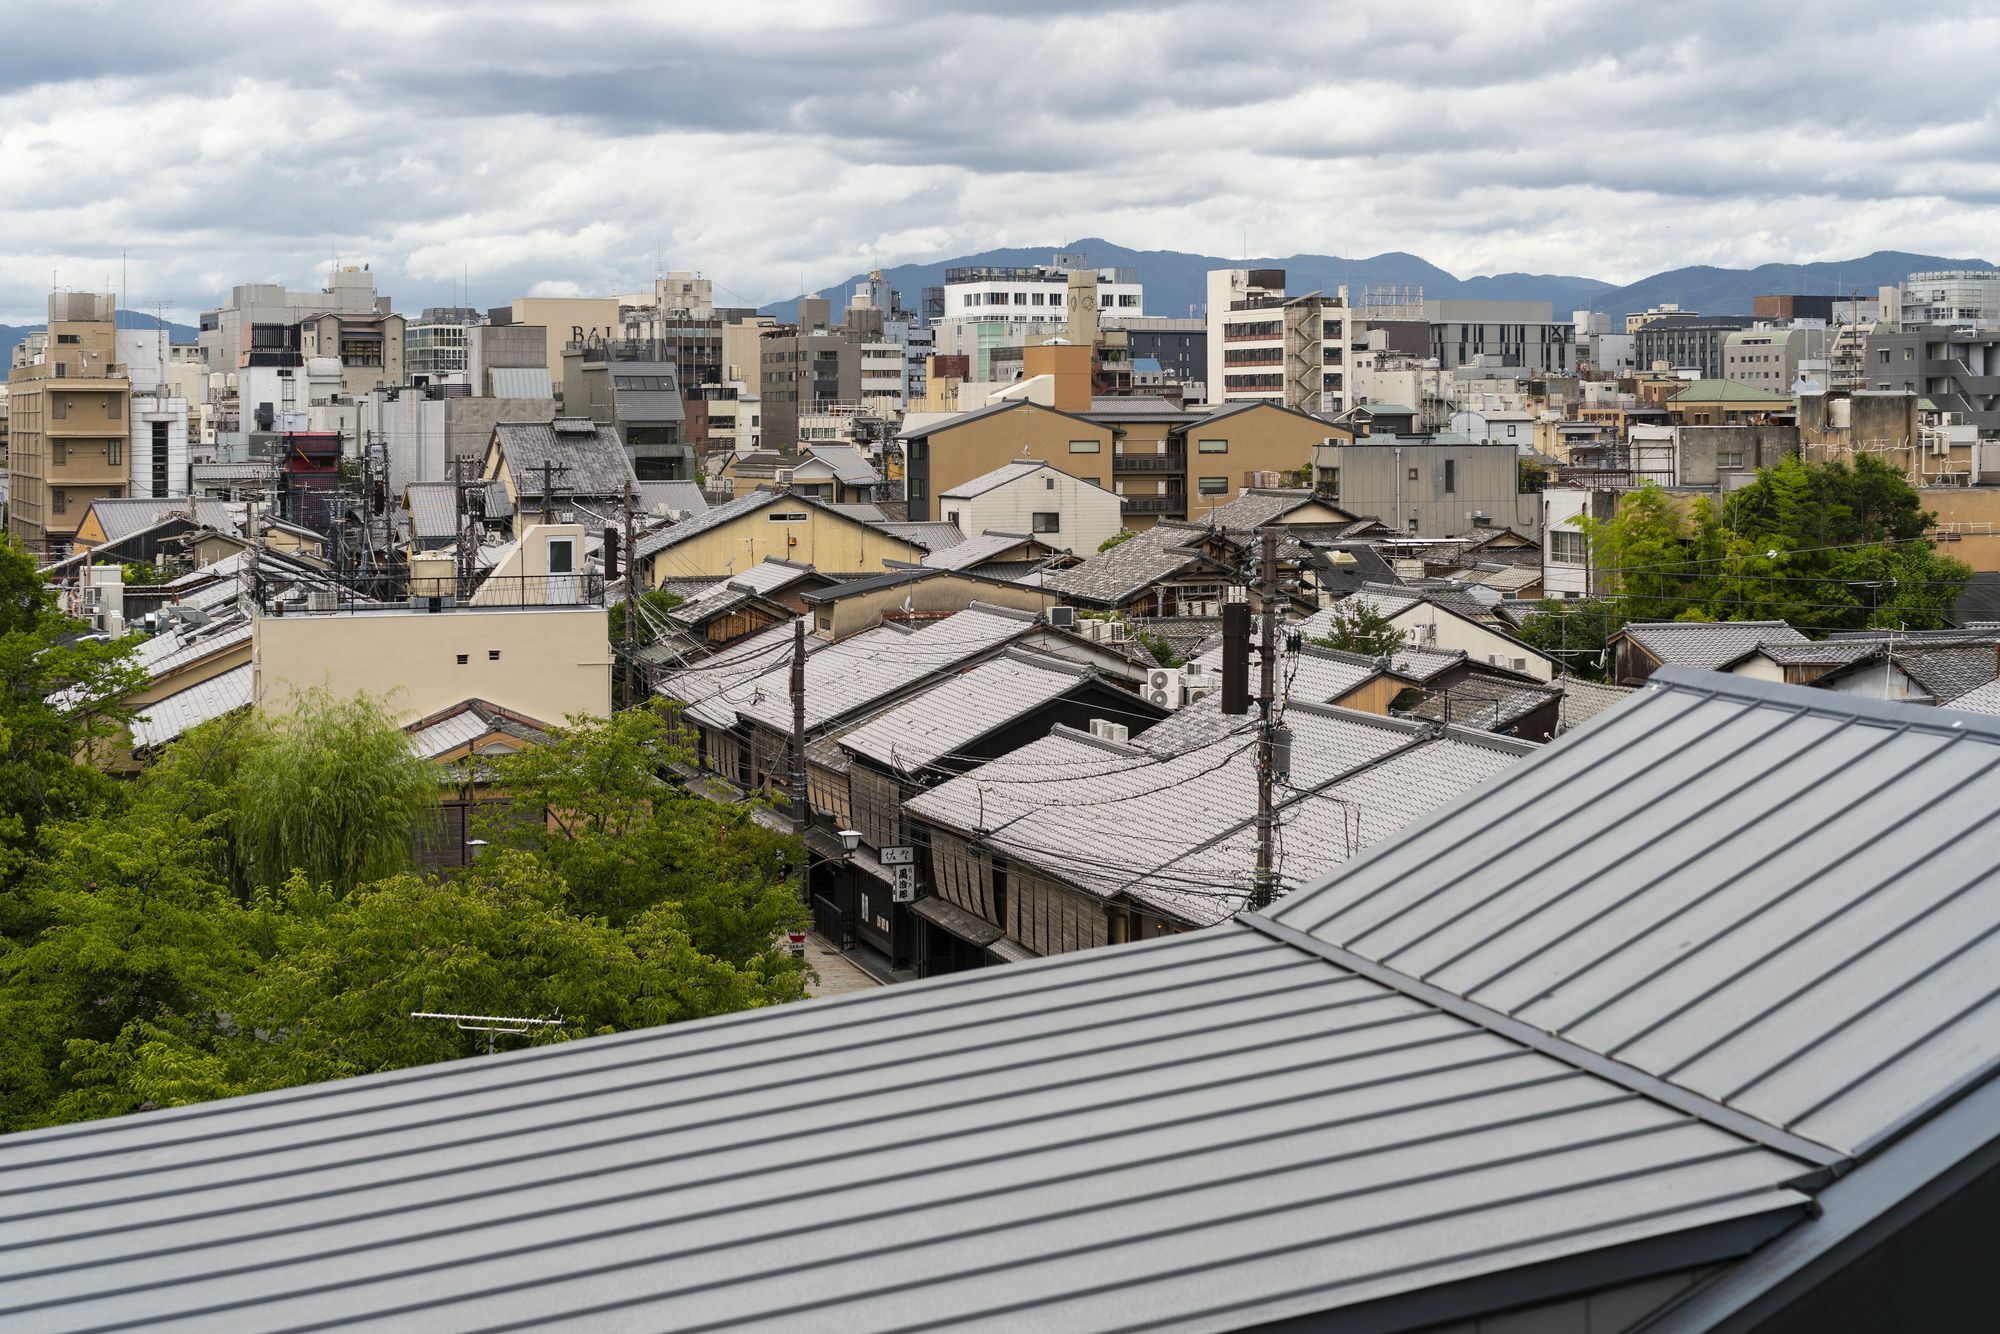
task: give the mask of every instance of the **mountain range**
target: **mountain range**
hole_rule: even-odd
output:
[[[169,331],[169,341],[175,343],[194,343],[198,336],[198,330],[193,327],[162,320],[151,314],[120,309],[116,313],[117,327],[121,329],[148,329],[163,327]],[[18,326],[0,325],[0,375],[4,375],[5,368],[10,365],[13,348],[30,334],[45,328],[44,323]]]
[[[1426,298],[1548,301],[1559,321],[1580,309],[1619,315],[1667,303],[1712,314],[1750,314],[1754,296],[1763,293],[1828,294],[1855,290],[1872,296],[1878,286],[1900,283],[1913,271],[1952,268],[1993,269],[1992,262],[1883,250],[1855,259],[1796,265],[1769,264],[1747,269],[1695,266],[1665,271],[1622,286],[1583,276],[1515,272],[1460,278],[1416,255],[1396,251],[1359,259],[1310,254],[1236,259],[1174,251],[1135,251],[1096,237],[1061,245],[996,249],[926,264],[899,265],[883,271],[908,306],[919,306],[923,287],[941,285],[946,268],[973,265],[1021,266],[1048,261],[1056,251],[1083,252],[1096,267],[1135,267],[1144,286],[1148,314],[1182,317],[1197,313],[1206,299],[1206,272],[1220,268],[1281,268],[1287,271],[1286,290],[1296,295],[1346,286],[1357,303],[1370,283],[1420,284]],[[838,312],[863,273],[823,291]],[[766,305],[760,312],[789,321],[797,311],[795,299]]]

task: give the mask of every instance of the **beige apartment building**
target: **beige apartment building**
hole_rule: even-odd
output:
[[[131,387],[122,366],[117,366],[113,295],[92,293],[54,293],[49,300],[50,325],[42,361],[13,369],[9,379],[9,532],[38,554],[66,554],[80,522],[95,500],[126,496],[129,488],[128,448]]]
[[[539,326],[543,331],[547,354],[546,361],[556,396],[560,399],[563,391],[564,351],[572,342],[585,343],[615,340],[622,337],[621,306],[618,297],[597,298],[555,298],[527,297],[514,299],[511,309],[511,321],[517,325]]]

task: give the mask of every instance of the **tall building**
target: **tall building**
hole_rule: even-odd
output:
[[[1357,326],[1345,287],[1332,297],[1317,292],[1289,298],[1285,291],[1286,272],[1281,269],[1233,269],[1208,272],[1206,330],[1208,372],[1207,393],[1209,403],[1266,402],[1304,412],[1335,415],[1345,411],[1349,401],[1345,373]]]
[[[1945,415],[1946,424],[1971,424],[1984,436],[2000,436],[2000,329],[1988,330],[1950,325],[1906,326],[1899,330],[1880,329],[1867,339],[1861,388],[1879,391],[1909,391],[1931,401],[1935,410]]]
[[[178,374],[165,329],[121,330],[116,333],[117,358],[131,386],[129,438],[129,496],[159,498],[190,493],[190,400],[184,388],[185,374]]]
[[[1501,365],[1557,376],[1575,373],[1573,323],[1554,321],[1551,303],[1530,301],[1428,300],[1424,303],[1425,318],[1430,326],[1431,354],[1446,371],[1497,354]]]
[[[410,384],[439,383],[468,374],[470,369],[472,330],[484,321],[479,311],[467,308],[426,308],[416,320],[407,323],[404,330],[404,370]]]
[[[564,415],[592,420],[613,427],[639,481],[693,480],[697,463],[685,432],[686,416],[677,369],[665,345],[641,340],[616,340],[569,347],[564,356]]]
[[[2000,330],[2000,270],[1948,270],[1911,273],[1902,286],[1900,320],[1904,327],[1925,324],[1947,324],[1985,330]]]
[[[1724,378],[1724,344],[1729,334],[1749,327],[1753,320],[1746,316],[1704,316],[1688,313],[1667,313],[1654,318],[1637,329],[1634,338],[1634,351],[1638,369],[1644,373],[1663,363],[1668,370],[1693,372],[1696,378]]]
[[[1076,338],[1072,272],[1088,271],[1094,278],[1095,314],[1101,319],[1144,315],[1144,291],[1134,268],[1090,267],[1086,254],[1057,252],[1048,263],[1025,266],[965,266],[947,269],[943,286],[926,291],[926,307],[933,326],[936,353],[967,356],[973,381],[993,380],[993,353],[998,349],[1018,349],[1035,340],[1053,335]]]
[[[1833,332],[1823,321],[1811,320],[1788,325],[1760,324],[1728,334],[1723,341],[1723,378],[1780,394],[1792,395],[1802,375],[1819,387],[1826,387]]]
[[[95,500],[128,496],[130,480],[128,460],[131,385],[117,359],[114,299],[110,293],[53,293],[49,300],[49,326],[42,361],[12,369],[9,379],[9,532],[29,549],[49,555],[65,554],[86,511]]]
[[[1126,331],[1128,356],[1136,364],[1147,358],[1155,361],[1166,381],[1180,385],[1191,401],[1205,401],[1208,381],[1208,328],[1206,319],[1120,315],[1105,318],[1106,328]]]

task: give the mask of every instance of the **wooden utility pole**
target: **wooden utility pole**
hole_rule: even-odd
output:
[[[636,618],[635,597],[636,563],[634,557],[634,490],[632,482],[627,480],[623,494],[623,545],[620,553],[625,586],[624,645],[624,704],[627,709],[633,706],[636,644]]]
[[[790,677],[790,692],[792,707],[792,731],[789,760],[790,764],[789,784],[791,788],[793,815],[798,833],[803,835],[810,824],[810,810],[806,789],[805,738],[805,622],[802,617],[794,621],[794,643]]]
[[[1275,727],[1274,712],[1278,602],[1278,585],[1276,575],[1277,531],[1267,527],[1261,534],[1259,585],[1262,607],[1257,764],[1258,802],[1256,822],[1257,836],[1257,861],[1250,905],[1255,909],[1265,908],[1274,900],[1273,844],[1274,840],[1273,800]]]

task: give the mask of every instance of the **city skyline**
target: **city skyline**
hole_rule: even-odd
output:
[[[0,285],[0,323],[37,321],[49,283],[87,291],[122,280],[131,306],[187,323],[242,281],[312,283],[335,262],[371,264],[399,308],[638,288],[658,263],[714,276],[720,298],[752,306],[832,287],[857,270],[1083,235],[1213,255],[1408,251],[1457,273],[1560,272],[1622,283],[1678,264],[1800,262],[1893,249],[1982,256],[1999,220],[1992,107],[1963,93],[2000,44],[2000,18],[1888,16],[1853,4],[1820,9],[1806,31],[1781,13],[1708,4],[1684,7],[1670,29],[1582,6],[1410,5],[1313,24],[1203,3],[1114,6],[1074,18],[1055,5],[1018,6],[1008,15],[886,2],[804,14],[751,4],[694,16],[639,6],[481,11],[362,3],[271,12],[222,6],[172,18],[106,4],[87,44],[76,41],[76,11],[23,10],[0,58],[0,220],[13,243]]]

